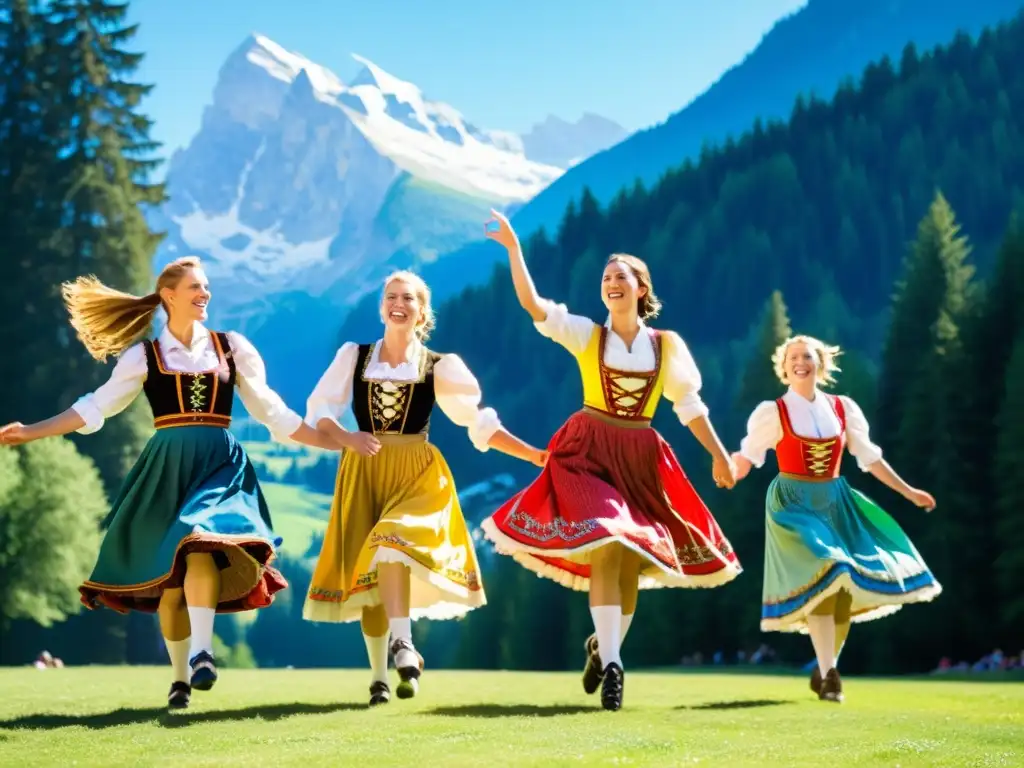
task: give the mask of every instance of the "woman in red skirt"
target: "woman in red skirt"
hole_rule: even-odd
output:
[[[741,569],[733,550],[706,506],[695,492],[668,444],[650,425],[662,394],[674,404],[674,411],[713,458],[713,476],[718,487],[733,487],[736,469],[712,427],[699,393],[702,378],[684,342],[676,333],[652,330],[645,323],[660,310],[647,266],[636,257],[616,253],[608,261],[602,277],[602,298],[611,315],[603,327],[537,295],[515,233],[506,218],[495,212],[485,229],[488,237],[507,247],[516,294],[540,333],[562,345],[576,357],[583,383],[584,408],[570,417],[550,441],[548,463],[538,478],[482,523],[485,534],[499,550],[535,572],[576,590],[588,590],[596,632],[586,642],[585,690],[592,694],[600,684],[603,708],[617,711],[623,700],[623,672],[619,649],[636,609],[638,589],[667,586],[714,587],[734,579]]]

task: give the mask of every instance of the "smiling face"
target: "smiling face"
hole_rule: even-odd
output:
[[[391,281],[386,285],[381,308],[381,316],[385,326],[390,329],[415,330],[423,321],[422,301],[417,294],[416,287],[406,280],[398,278]]]
[[[190,267],[184,271],[182,275],[175,285],[169,285],[161,288],[160,295],[168,314],[169,319],[189,319],[201,322],[206,320],[208,316],[207,309],[211,296],[208,279],[201,267]]]
[[[609,312],[614,314],[635,311],[638,305],[638,300],[646,294],[646,288],[640,284],[633,272],[627,265],[620,261],[612,261],[606,265],[602,278],[602,299]]]
[[[815,383],[819,375],[819,365],[817,357],[805,342],[794,342],[787,348],[783,366],[787,381],[792,384],[803,382]]]

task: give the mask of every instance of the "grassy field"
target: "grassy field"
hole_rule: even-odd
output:
[[[195,694],[190,711],[170,714],[160,707],[167,690],[167,670],[151,668],[77,668],[58,671],[0,669],[0,766],[238,765],[315,766],[323,765],[408,766],[416,762],[454,766],[650,765],[801,766],[1024,766],[1024,686],[1018,683],[848,679],[845,705],[820,704],[797,677],[627,672],[625,709],[616,713],[601,712],[597,698],[583,695],[576,674],[427,672],[419,698],[371,710],[365,706],[367,673],[350,671],[226,670],[214,691]]]

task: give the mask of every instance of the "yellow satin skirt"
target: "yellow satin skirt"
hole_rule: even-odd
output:
[[[411,568],[410,618],[455,619],[486,603],[475,550],[461,510],[453,477],[440,451],[421,435],[395,436],[378,436],[383,446],[376,456],[366,457],[348,450],[340,463],[330,520],[303,609],[303,618],[318,622],[347,622],[359,620],[363,608],[380,605],[377,565],[381,562],[399,562]]]

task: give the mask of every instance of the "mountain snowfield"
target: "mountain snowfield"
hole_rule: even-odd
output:
[[[199,131],[187,148],[173,154],[168,173],[169,202],[155,215],[154,225],[168,234],[157,256],[157,267],[185,254],[201,255],[218,295],[213,310],[214,322],[252,333],[272,322],[282,302],[298,312],[297,297],[307,295],[338,329],[346,307],[373,288],[387,270],[419,266],[477,237],[491,207],[512,211],[559,177],[571,163],[626,136],[620,126],[590,114],[574,125],[552,117],[525,138],[510,132],[480,129],[447,103],[428,100],[417,86],[390,74],[362,56],[352,56],[362,67],[352,82],[261,35],[252,35],[225,62]],[[533,161],[523,147],[527,145],[548,162]]]

